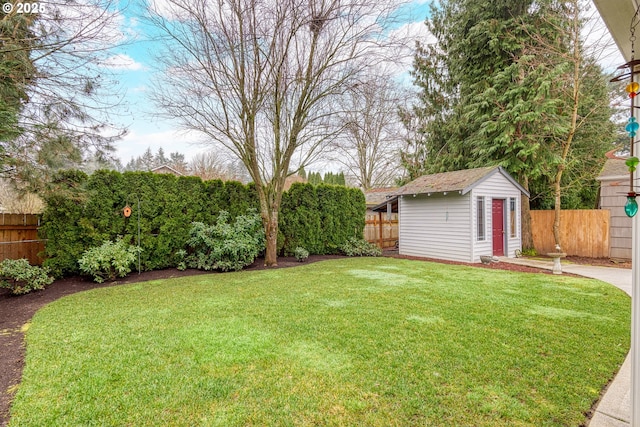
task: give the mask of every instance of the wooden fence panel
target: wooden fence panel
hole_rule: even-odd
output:
[[[398,222],[397,213],[393,213],[391,220],[388,219],[386,213],[381,214],[367,215],[365,223],[364,236],[366,240],[377,245],[382,249],[395,247],[398,240]]]
[[[608,258],[610,242],[610,214],[609,210],[562,210],[560,220],[560,237],[563,251],[569,255],[596,258]],[[534,245],[537,252],[543,254],[556,251],[553,233],[554,211],[531,211],[531,220]]]
[[[44,241],[38,239],[39,216],[26,214],[0,214],[0,261],[7,259],[14,259],[27,258],[32,265],[41,265],[43,260],[36,254],[44,250]]]

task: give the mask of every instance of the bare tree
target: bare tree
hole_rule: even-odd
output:
[[[342,164],[358,186],[365,190],[377,186],[385,186],[391,184],[401,173],[400,149],[404,140],[404,129],[398,113],[400,105],[404,104],[408,95],[388,76],[382,75],[373,77],[348,89],[341,109],[343,113],[339,116],[344,130],[334,145],[336,149],[331,159]]]
[[[148,5],[149,18],[164,35],[167,48],[158,59],[163,64],[164,72],[154,94],[155,100],[166,117],[177,119],[185,129],[198,131],[214,143],[225,147],[242,161],[256,186],[267,243],[265,265],[277,265],[278,215],[286,177],[309,162],[339,131],[335,118],[338,101],[368,68],[395,54],[386,48],[390,43],[383,24],[388,21],[398,2],[369,0],[166,0],[160,3]]]
[[[207,152],[203,153],[199,153],[192,157],[191,161],[189,163],[190,174],[201,178],[204,180],[211,180],[216,179],[225,180],[229,180],[229,167],[230,165],[227,159],[213,152]]]
[[[13,186],[5,179],[0,179],[0,211],[3,212],[15,214],[38,214],[43,212],[45,207],[44,201],[37,195],[33,193],[21,193],[15,190]]]

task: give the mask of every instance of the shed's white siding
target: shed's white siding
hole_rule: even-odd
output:
[[[517,250],[521,250],[521,191],[512,182],[497,171],[475,185],[465,196],[456,192],[445,195],[436,193],[429,196],[424,194],[400,196],[398,204],[399,218],[399,253],[405,255],[425,257],[466,262],[480,262],[480,255],[493,255],[492,228],[492,199],[504,199],[505,256],[514,257]],[[477,197],[485,197],[485,237],[482,241],[477,238]],[[515,199],[515,236],[512,237],[509,213],[511,198]]]
[[[399,201],[399,253],[405,255],[435,258],[467,262],[471,262],[472,252],[471,237],[469,219],[469,197],[451,193],[446,195],[438,194],[431,195],[402,196]]]
[[[474,245],[473,262],[480,262],[480,255],[493,255],[492,226],[492,199],[500,199],[504,200],[504,213],[503,217],[505,237],[505,256],[511,257],[515,257],[515,252],[522,249],[521,238],[521,191],[500,173],[495,173],[477,185],[470,193],[473,200],[484,195],[486,201],[485,210],[487,237],[486,241],[480,242],[474,238]],[[515,206],[516,210],[515,219],[515,237],[512,237],[511,228],[511,222],[509,216],[510,202],[510,198],[515,198]],[[476,204],[472,202],[472,208],[473,214],[471,219],[474,225],[474,231],[476,226]]]

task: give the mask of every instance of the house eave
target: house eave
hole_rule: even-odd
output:
[[[607,0],[592,0],[614,40],[619,50],[626,61],[631,61],[631,55],[630,26],[640,1],[636,0],[621,0],[617,1]]]
[[[629,179],[629,175],[619,175],[615,176],[610,176],[596,177],[596,180],[601,182],[603,181],[607,181],[627,180]]]
[[[520,190],[522,194],[526,195],[526,197],[530,197],[530,193],[521,185],[514,179],[508,173],[502,166],[498,166],[496,169],[462,190],[460,194],[464,195],[471,191],[474,188],[479,185],[483,182],[488,179],[496,173],[499,173],[511,183],[518,189]]]

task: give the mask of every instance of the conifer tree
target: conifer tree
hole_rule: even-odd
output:
[[[555,197],[551,184],[556,176],[559,163],[569,174],[561,174],[562,185],[568,189],[566,200],[570,207],[583,207],[595,199],[595,191],[585,193],[584,188],[592,186],[594,171],[604,160],[603,154],[611,145],[614,138],[605,80],[602,72],[588,56],[581,40],[570,37],[571,11],[577,9],[580,0],[547,0],[535,2],[528,0],[503,0],[495,2],[477,2],[470,0],[444,0],[432,8],[432,19],[426,24],[437,39],[437,44],[419,46],[414,63],[414,80],[420,91],[420,101],[413,111],[404,113],[406,127],[415,126],[417,138],[412,141],[412,150],[403,156],[409,172],[414,175],[498,164],[506,168],[532,195],[532,205],[539,207],[553,207]],[[582,85],[577,99],[566,93],[576,69],[570,58],[574,45],[583,56],[578,70],[580,79],[591,83]],[[523,247],[533,247],[530,232],[529,200],[523,197]],[[572,117],[578,120],[581,130],[574,128],[570,144],[576,151],[563,151],[562,137],[568,135],[572,126]]]

